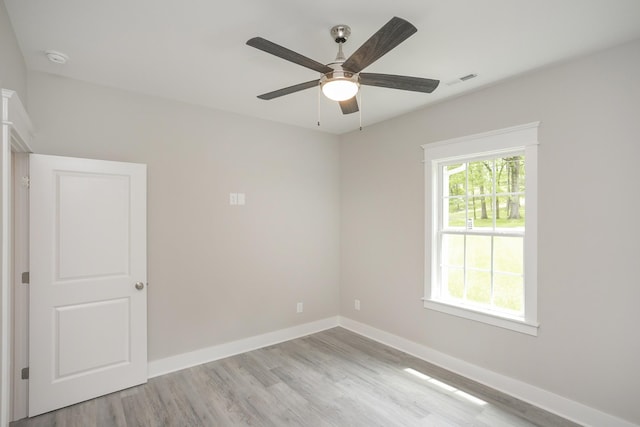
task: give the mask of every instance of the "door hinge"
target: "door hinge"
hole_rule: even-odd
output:
[[[23,187],[30,188],[30,177],[28,176],[23,176],[21,180],[21,183]]]
[[[29,284],[30,282],[30,272],[23,272],[21,275],[21,283],[24,284]]]
[[[29,379],[29,367],[25,367],[27,368],[22,368],[21,373],[21,379],[25,380]]]

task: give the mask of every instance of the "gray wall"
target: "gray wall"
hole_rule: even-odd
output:
[[[153,360],[336,315],[338,311],[339,250],[339,150],[337,137],[98,86],[40,73],[29,73],[30,114],[38,130],[33,150],[39,153],[144,163],[148,164],[148,257],[149,359]],[[247,206],[229,206],[229,192],[245,192]],[[295,308],[298,301],[304,301],[304,312],[296,315]]]
[[[24,59],[18,45],[4,2],[0,0],[0,88],[15,90],[18,94],[23,104],[26,104],[27,90],[27,73]]]
[[[640,154],[640,85],[636,84],[640,71],[640,41],[515,78],[507,82],[341,137],[341,314],[472,363],[556,393],[640,424],[637,388],[640,383],[640,336],[637,328],[640,324],[638,264],[640,260],[640,207],[638,165]],[[422,305],[424,268],[424,185],[421,144],[532,122],[541,121],[539,136],[539,336],[534,337],[424,309]],[[353,310],[355,298],[361,299],[362,311]]]

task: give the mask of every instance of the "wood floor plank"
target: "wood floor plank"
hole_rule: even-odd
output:
[[[214,382],[211,381],[204,366],[199,366],[180,372],[185,376],[185,380],[189,383],[192,388],[192,399],[197,399],[206,409],[208,413],[206,417],[211,419],[211,425],[234,425],[239,424],[238,420],[234,419],[231,402],[227,401],[221,393],[219,387],[216,387]]]
[[[120,398],[118,393],[113,393],[106,396],[96,399],[96,425],[100,427],[104,426],[121,427],[127,427],[127,424],[121,398]]]
[[[147,393],[146,390],[152,391],[148,384],[143,386],[139,386],[122,391],[120,394],[123,407],[123,410],[128,427],[138,427],[154,425],[160,421],[162,413],[158,414],[153,411],[154,404],[147,398],[147,394],[156,397],[154,393]],[[92,425],[87,423],[87,427]]]
[[[319,427],[424,426],[529,427],[533,426],[576,427],[573,423],[483,385],[344,329],[336,328],[151,379],[145,384],[35,417],[12,423],[12,427],[80,426],[85,427],[129,427],[292,426]]]
[[[242,389],[242,383],[237,380],[235,373],[225,362],[226,359],[207,364],[205,372],[209,377],[213,385],[218,391],[225,404],[227,409],[227,413],[231,418],[234,425],[259,425],[260,418],[256,416],[254,408],[248,403],[246,399],[250,391]],[[273,425],[268,419],[264,422],[268,425]]]

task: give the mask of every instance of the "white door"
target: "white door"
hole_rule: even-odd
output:
[[[29,417],[145,382],[147,378],[146,296],[146,165],[30,154],[30,339]]]

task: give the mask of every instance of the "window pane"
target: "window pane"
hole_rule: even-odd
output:
[[[474,236],[468,235],[466,238],[466,268],[481,269],[489,271],[491,268],[491,236]]]
[[[443,194],[450,196],[461,196],[466,194],[466,164],[457,164],[453,165],[448,165],[443,167]]]
[[[523,299],[524,290],[522,276],[500,274],[496,273],[494,276],[494,304],[496,307],[510,310],[518,312],[522,312],[524,308],[523,305],[524,297]]]
[[[464,227],[466,219],[465,210],[465,205],[466,201],[465,197],[457,197],[453,198],[446,199],[447,203],[444,208],[448,210],[444,214],[443,219],[446,219],[443,222],[445,227]]]
[[[506,226],[512,227],[524,225],[524,208],[521,200],[521,196],[517,194],[513,194],[506,196],[505,205],[506,209],[505,213],[505,217],[507,220]]]
[[[484,304],[489,304],[491,300],[491,274],[488,272],[472,270],[467,270],[467,300]]]
[[[515,193],[524,191],[525,178],[524,159],[524,155],[515,155],[517,156],[512,156],[496,159],[496,193]]]
[[[503,228],[507,226],[508,222],[508,196],[503,194],[501,195],[496,195],[495,204],[494,206],[496,211],[496,228]]]
[[[444,266],[455,266],[463,268],[464,266],[464,236],[460,235],[443,235],[442,244],[442,257]]]
[[[523,274],[523,264],[524,260],[523,249],[524,239],[521,237],[500,237],[496,236],[494,239],[494,270],[498,272],[519,274]]]
[[[467,223],[465,228],[470,230],[475,229],[493,229],[493,212],[492,197],[488,196],[483,196],[481,197],[471,197],[469,200]]]
[[[462,299],[464,291],[464,270],[459,268],[447,268],[442,270],[446,272],[444,275],[445,277],[444,284],[445,282],[445,288],[449,296],[455,298]]]
[[[524,208],[524,196],[507,194],[508,195],[495,196],[499,205],[499,209],[497,212],[496,228],[524,228],[525,209]]]
[[[492,170],[493,166],[493,160],[486,160],[482,161],[478,161],[469,163],[468,191],[469,197],[482,195],[489,196],[493,194],[493,174]]]
[[[511,179],[511,172],[510,168],[511,162],[511,157],[504,158],[496,158],[496,193],[506,193],[513,192],[510,185]]]
[[[510,170],[511,185],[510,192],[524,192],[525,188],[525,164],[524,155],[520,155],[518,156],[514,156],[510,158],[509,168]]]

